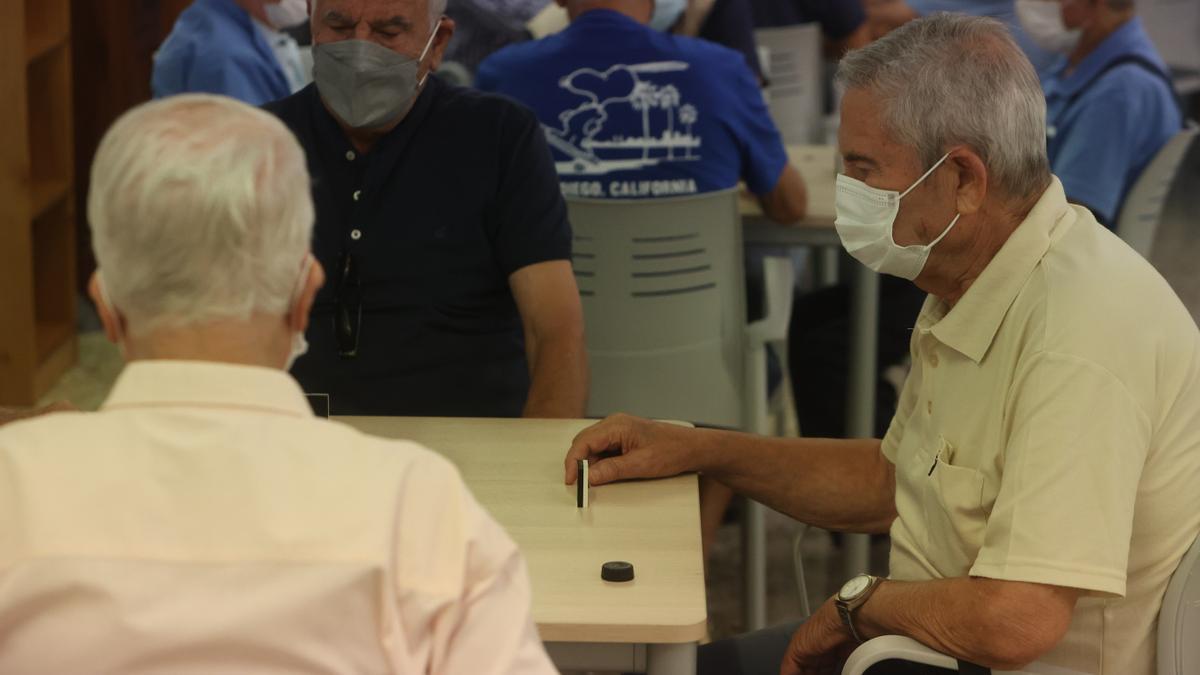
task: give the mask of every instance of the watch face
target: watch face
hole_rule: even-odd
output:
[[[871,578],[867,575],[860,575],[851,579],[845,583],[838,594],[841,599],[846,600],[852,600],[862,594],[871,585]]]

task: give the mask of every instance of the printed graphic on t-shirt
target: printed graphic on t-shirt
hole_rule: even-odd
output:
[[[676,85],[654,80],[656,75],[687,70],[690,64],[679,61],[660,61],[632,65],[618,64],[602,72],[591,68],[578,69],[560,79],[559,87],[579,97],[579,105],[558,114],[559,127],[543,125],[549,145],[555,150],[556,168],[561,178],[564,193],[570,196],[595,197],[641,197],[696,193],[698,189],[693,179],[621,181],[575,181],[571,177],[602,176],[611,172],[637,170],[669,163],[700,161],[701,139],[692,132],[700,114],[695,105],[686,102]]]

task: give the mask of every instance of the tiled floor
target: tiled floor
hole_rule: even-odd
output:
[[[708,568],[710,635],[714,640],[742,632],[740,526],[731,523],[721,529]],[[95,410],[106,396],[122,365],[119,351],[99,331],[80,335],[80,363],[60,380],[42,401],[68,400],[83,410]],[[792,543],[796,527],[793,520],[769,510],[768,515],[768,617],[769,623],[798,620],[801,616],[792,562]],[[810,530],[804,540],[803,553],[810,603],[815,608],[844,581],[841,553],[827,532]],[[873,563],[878,571],[886,568],[886,543],[877,543],[873,548]]]

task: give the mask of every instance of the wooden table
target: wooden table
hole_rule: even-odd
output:
[[[807,216],[797,224],[781,225],[766,219],[756,201],[748,196],[742,200],[743,236],[746,246],[781,247],[809,247],[823,251],[822,269],[836,271],[838,259],[841,255],[841,244],[835,228],[836,149],[832,146],[796,145],[787,147],[789,159],[805,180],[809,202]],[[880,276],[865,266],[855,263],[852,269],[852,283],[849,374],[846,428],[849,438],[869,438],[875,436],[874,421],[877,376],[878,322]],[[844,573],[847,579],[856,574],[869,571],[869,537],[865,535],[848,535]],[[750,550],[745,553],[751,569],[747,571],[747,587],[758,587],[760,573],[765,580],[765,553]],[[755,629],[765,623],[765,600],[758,606],[751,597],[747,611],[747,625]],[[835,274],[825,282],[834,282]]]
[[[629,482],[593,488],[589,509],[575,507],[575,487],[563,484],[563,461],[574,435],[594,421],[576,420],[342,417],[338,420],[376,436],[414,440],[439,452],[456,464],[477,499],[513,537],[527,559],[533,590],[532,612],[541,636],[559,668],[575,670],[607,670],[661,673],[695,673],[695,645],[705,635],[707,615],[699,521],[697,477],[693,474],[662,480]],[[635,565],[635,580],[627,583],[606,583],[599,578],[602,562],[625,560]]]

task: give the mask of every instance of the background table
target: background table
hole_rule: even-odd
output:
[[[527,560],[533,591],[533,618],[559,669],[642,671],[653,673],[694,673],[696,643],[705,636],[707,618],[696,475],[687,475],[662,480],[629,482],[593,488],[588,510],[575,507],[575,487],[563,484],[563,459],[575,435],[594,421],[576,420],[344,417],[336,419],[373,435],[413,440],[440,452],[456,465],[476,498],[513,537]],[[600,579],[601,564],[615,559],[634,563],[635,581],[613,584]]]

